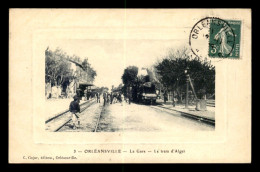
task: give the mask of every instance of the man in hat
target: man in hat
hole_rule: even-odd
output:
[[[73,124],[73,129],[76,129],[76,124],[78,120],[78,125],[80,125],[80,121],[77,119],[79,118],[77,114],[80,112],[79,99],[77,95],[76,95],[72,98],[75,100],[71,102],[69,108],[70,113],[71,111],[71,117]]]

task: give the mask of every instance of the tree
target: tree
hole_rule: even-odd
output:
[[[191,59],[188,53],[189,51],[185,48],[176,51],[172,50],[168,52],[168,54],[164,57],[162,61],[158,62],[155,67],[156,71],[159,76],[159,80],[167,90],[176,91],[179,97],[181,97],[182,92],[185,92],[186,80],[186,75],[183,71],[187,68],[189,68],[189,74],[194,86],[196,93],[201,93],[198,98],[200,98],[206,93],[210,94],[214,94],[215,90],[215,67],[211,65],[209,61],[203,60],[198,59],[200,58]]]
[[[133,85],[136,81],[138,72],[138,67],[134,66],[130,66],[125,69],[123,74],[122,77],[121,76],[124,85],[127,86]]]
[[[48,82],[52,84],[53,85],[61,85],[71,77],[72,77],[72,72],[70,69],[70,65],[66,59],[66,53],[64,53],[61,49],[57,48],[54,52],[50,50],[47,48],[45,52],[45,82],[48,83]]]
[[[67,55],[66,52],[62,51],[60,48],[56,48],[56,51],[51,51],[48,46],[45,52],[45,83],[51,83],[52,86],[55,85],[59,86],[60,84],[65,90],[68,85],[69,85],[72,80],[73,79],[77,79],[78,81],[82,80],[81,81],[93,83],[94,80],[96,76],[96,72],[91,66],[86,57],[82,62],[80,57],[75,55],[71,56]],[[76,64],[77,68],[75,74],[71,68],[71,63],[72,63]]]

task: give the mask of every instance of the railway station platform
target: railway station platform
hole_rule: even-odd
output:
[[[196,108],[196,105],[189,105],[188,109],[186,109],[184,104],[176,104],[174,108],[171,101],[167,101],[165,105],[163,101],[164,100],[157,100],[157,102],[162,104],[161,106],[168,109],[184,113],[191,115],[195,117],[204,118],[210,120],[215,121],[215,105],[213,106],[211,102],[211,104],[207,104],[207,110],[205,111],[198,111],[194,108]]]

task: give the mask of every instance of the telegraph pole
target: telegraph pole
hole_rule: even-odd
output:
[[[184,72],[186,75],[186,92],[185,105],[186,110],[188,107],[188,98],[189,84],[189,78],[188,69],[190,68],[187,67]]]

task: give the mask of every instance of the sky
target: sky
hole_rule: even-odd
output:
[[[164,56],[170,48],[178,49],[184,46],[188,46],[187,40],[165,40],[143,39],[137,40],[133,39],[129,40],[115,39],[65,39],[61,40],[50,41],[49,46],[51,50],[55,50],[58,46],[60,48],[69,55],[76,55],[82,58],[87,57],[92,67],[97,71],[97,75],[93,84],[99,87],[104,86],[111,88],[113,84],[116,88],[122,81],[121,77],[123,74],[125,68],[132,65],[136,66],[140,69],[143,67],[149,67],[154,64]]]

